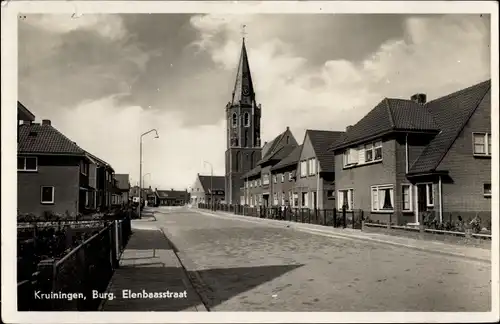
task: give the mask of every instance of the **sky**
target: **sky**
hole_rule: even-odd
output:
[[[143,170],[145,186],[161,189],[185,189],[193,184],[197,173],[210,175],[210,162],[216,175],[224,175],[225,129],[225,105],[230,100],[241,48],[242,24],[246,25],[246,43],[257,102],[262,104],[262,141],[269,141],[289,126],[298,142],[302,142],[306,129],[341,130],[355,123],[385,97],[408,98],[415,93],[425,93],[430,100],[490,78],[490,18],[486,15],[321,14],[241,15],[195,14],[91,14],[74,16],[63,14],[30,14],[19,20],[18,67],[18,99],[41,120],[50,118],[53,126],[86,150],[111,164],[117,173],[130,173],[132,186],[139,180],[139,134],[157,128],[160,138],[155,139],[152,134],[143,137]]]

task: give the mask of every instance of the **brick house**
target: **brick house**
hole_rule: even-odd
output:
[[[187,190],[176,190],[173,189],[169,190],[156,190],[157,194],[159,198],[159,205],[162,206],[181,206],[186,205],[189,201],[189,194]]]
[[[195,181],[191,188],[190,197],[190,202],[196,206],[200,203],[210,204],[213,195],[214,204],[222,203],[225,198],[225,194],[226,178],[223,176],[211,176],[201,175],[198,173]]]
[[[58,213],[60,214],[67,213],[74,216],[79,213],[83,213],[87,209],[88,199],[87,192],[89,188],[89,160],[85,151],[51,125],[51,120],[43,120],[41,124],[28,120],[23,120],[22,124],[18,126],[18,211],[22,213],[32,213],[36,215],[41,215],[46,212]]]
[[[306,130],[297,168],[297,174],[294,189],[294,196],[298,198],[299,206],[303,208],[318,209],[331,209],[335,207],[334,202],[334,192],[335,188],[334,184],[335,178],[335,156],[333,152],[329,151],[329,147],[339,139],[343,132],[334,131],[312,130]]]
[[[446,221],[459,215],[466,219],[478,215],[491,219],[491,81],[486,81],[428,102],[425,94],[415,94],[410,100],[385,98],[356,124],[347,128],[340,141],[331,148],[335,154],[335,174],[338,209],[345,205],[348,210],[361,208],[370,219],[399,224],[420,224],[424,212],[430,212],[440,221]]]
[[[116,185],[116,193],[112,196],[114,196],[114,200],[112,203],[115,205],[128,204],[129,200],[130,185],[129,178],[129,174],[114,174],[114,177]]]
[[[279,206],[282,199],[282,189],[279,188],[277,175],[272,175],[271,168],[291,153],[298,145],[288,126],[285,131],[279,135],[270,142],[265,144],[262,150],[263,158],[257,162],[257,166],[242,176],[244,186],[241,190],[242,194],[240,198],[240,204],[257,205],[268,207],[275,206]]]
[[[291,153],[271,168],[271,172],[273,175],[277,175],[277,180],[276,191],[281,192],[281,201],[280,205],[284,206],[299,207],[298,196],[296,193],[294,196],[295,188],[296,174],[298,162],[302,151],[302,144],[293,149]]]
[[[86,151],[86,156],[90,162],[89,169],[89,185],[85,199],[87,200],[89,208],[94,209],[106,210],[112,206],[113,200],[113,194],[117,193],[114,177],[114,170],[110,164],[90,153]]]

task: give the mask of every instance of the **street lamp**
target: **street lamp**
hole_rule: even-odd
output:
[[[207,164],[209,165],[211,169],[211,174],[210,187],[211,199],[211,210],[213,210],[213,166],[210,162],[204,161],[204,165]]]
[[[140,135],[140,167],[139,182],[140,180],[139,189],[139,196],[140,194],[139,203],[139,218],[141,218],[142,211],[141,209],[142,189],[143,180],[142,173],[142,138],[146,135],[153,132],[156,134],[154,138],[160,138],[156,129],[152,129]]]

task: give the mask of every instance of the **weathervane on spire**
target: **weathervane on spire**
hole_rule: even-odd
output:
[[[247,33],[246,34],[246,29],[247,25],[245,24],[243,24],[241,28],[241,30],[242,38],[245,39],[245,37]]]

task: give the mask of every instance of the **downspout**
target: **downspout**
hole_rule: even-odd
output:
[[[439,184],[438,182],[439,189],[438,187],[439,193],[439,215],[440,223],[444,222],[443,221],[443,207],[442,190],[442,180],[440,175],[439,177]]]
[[[409,158],[408,141],[408,133],[406,133],[405,142],[405,149],[406,165],[406,173],[410,172],[409,171]]]
[[[320,189],[320,169],[319,162],[316,158],[317,168],[317,182],[316,199],[316,204],[315,208],[318,209],[319,209]]]

